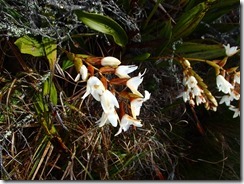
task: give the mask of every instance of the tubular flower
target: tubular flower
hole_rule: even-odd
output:
[[[124,132],[128,130],[131,125],[133,125],[137,127],[142,127],[142,125],[140,121],[140,120],[135,119],[130,116],[127,114],[125,114],[122,118],[120,123],[120,127],[118,131],[115,135],[115,136],[119,135],[122,131],[123,130]]]
[[[236,48],[239,48],[237,46],[233,47],[230,47],[230,44],[226,44],[228,45],[223,45],[225,49],[226,54],[228,57],[232,56],[238,52],[240,50]]]
[[[130,76],[128,74],[133,72],[134,71],[138,68],[138,66],[132,65],[121,65],[117,67],[115,71],[115,75],[116,75],[120,78],[130,78]]]
[[[84,65],[82,65],[80,69],[80,74],[79,72],[75,79],[76,83],[80,78],[81,75],[83,81],[85,81],[87,79],[88,75],[88,70],[86,66]]]
[[[142,83],[143,79],[142,75],[143,76],[145,72],[143,74],[139,73],[138,76],[134,77],[130,79],[126,82],[127,87],[130,88],[131,92],[132,90],[132,93],[137,95],[141,97],[143,97],[143,96],[138,90],[139,85]]]
[[[102,117],[95,123],[98,123],[98,126],[101,127],[108,123],[112,123],[110,124],[114,127],[118,127],[117,126],[119,119],[118,115],[117,115],[116,111],[112,111],[108,113],[103,112]]]
[[[224,92],[226,94],[231,93],[231,89],[235,88],[221,75],[218,75],[216,79],[217,86],[219,90],[220,91]]]
[[[116,98],[109,90],[106,90],[102,93],[101,98],[101,105],[105,113],[109,113],[114,111],[115,110],[114,107],[115,107],[119,108],[119,104]]]
[[[139,116],[141,107],[143,103],[143,102],[147,101],[150,97],[151,94],[147,91],[145,89],[145,97],[143,98],[137,98],[132,100],[130,104],[131,106],[131,110],[133,118],[136,119],[136,116]]]
[[[86,92],[82,97],[82,99],[84,99],[90,94],[98,101],[102,100],[101,99],[101,95],[104,93],[105,89],[104,85],[103,84],[97,77],[93,76],[89,78],[87,82]]]
[[[120,60],[116,58],[111,56],[108,56],[101,59],[101,65],[104,66],[117,66],[121,64],[121,61]]]

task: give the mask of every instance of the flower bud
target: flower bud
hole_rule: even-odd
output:
[[[117,66],[121,64],[121,61],[116,58],[111,56],[108,56],[101,59],[101,65],[104,66]]]

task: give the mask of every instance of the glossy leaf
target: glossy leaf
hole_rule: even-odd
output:
[[[122,47],[126,45],[128,41],[128,37],[127,37],[126,33],[120,25],[112,19],[106,16],[98,14],[92,13],[88,13],[80,10],[76,10],[75,13],[77,15],[79,20],[80,20],[90,28],[99,32],[110,35],[112,36],[116,44],[117,44]]]
[[[29,54],[33,56],[39,57],[41,56],[45,56],[45,52],[41,44],[33,38],[32,38],[28,36],[24,36],[20,38],[15,41],[15,45],[19,48],[20,52],[24,54]]]

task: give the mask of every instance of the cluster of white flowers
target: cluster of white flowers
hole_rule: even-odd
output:
[[[186,75],[186,73],[183,79],[183,85],[185,86],[185,90],[182,95],[184,102],[186,102],[188,101],[190,105],[194,107],[196,103],[197,106],[202,103],[206,103],[206,99],[204,95],[204,91],[199,87],[198,82],[195,77],[191,75]],[[195,98],[195,102],[194,100]]]
[[[183,97],[183,101],[186,102],[188,102],[193,108],[196,105],[204,104],[204,105],[207,110],[211,110],[216,111],[217,109],[217,104],[218,106],[216,99],[212,96],[211,92],[207,90],[206,86],[203,82],[203,81],[193,70],[190,63],[187,59],[183,59],[181,63],[184,68],[183,75],[184,75],[183,80],[183,84],[185,88],[185,89],[182,94],[178,97]]]
[[[240,95],[237,89],[240,84],[240,72],[236,72],[234,75],[232,84],[227,80],[225,79],[223,75],[219,75],[216,77],[216,81],[218,90],[224,93],[226,95],[223,95],[219,103],[220,104],[221,104],[225,103],[227,107],[228,105],[230,110],[234,111],[233,119],[239,116],[240,116],[240,109],[230,104],[234,100],[238,100],[240,99]]]
[[[117,58],[110,56],[99,59],[95,58],[94,60],[90,59],[88,60],[89,64],[99,64],[101,67],[99,71],[99,76],[105,80],[100,79],[94,75],[89,76],[89,69],[83,64],[79,65],[80,68],[78,76],[76,78],[77,82],[81,77],[84,82],[88,78],[87,82],[86,91],[82,97],[83,101],[88,95],[92,95],[94,99],[100,102],[103,112],[100,119],[96,122],[100,128],[101,127],[110,123],[113,127],[117,127],[119,123],[120,127],[118,131],[115,135],[119,135],[122,131],[127,131],[132,124],[136,127],[142,127],[141,120],[137,119],[137,116],[139,116],[141,107],[143,103],[150,98],[150,93],[145,90],[145,96],[142,95],[138,90],[139,85],[142,83],[145,72],[136,76],[131,78],[128,74],[134,72],[138,67],[134,65],[119,65],[122,63]],[[108,79],[101,73],[105,73],[114,74],[116,78],[112,79],[119,85],[124,85],[129,88],[131,92],[127,92],[128,96],[129,106],[130,112],[125,112],[124,106],[120,107],[118,99],[124,97],[121,97],[119,92],[116,93],[112,81]],[[109,88],[107,84],[107,83],[110,83]],[[120,111],[119,115],[118,115],[117,111]],[[121,101],[125,101],[124,99]]]

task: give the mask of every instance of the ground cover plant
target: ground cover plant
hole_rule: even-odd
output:
[[[236,0],[148,0],[110,0],[86,1],[74,0],[30,0],[0,0],[0,49],[0,147],[1,179],[6,180],[203,180],[240,180],[240,28],[239,24],[240,2]]]

